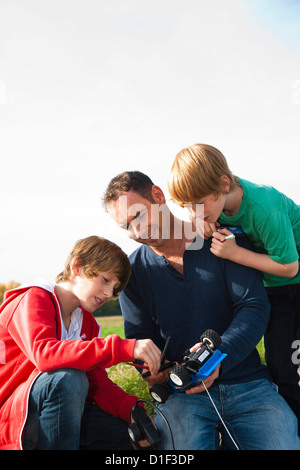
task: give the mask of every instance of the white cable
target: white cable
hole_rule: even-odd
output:
[[[216,412],[224,427],[232,441],[235,446],[237,450],[240,450],[238,446],[234,440],[220,414],[217,409],[217,408],[214,403],[212,398],[203,380],[202,383],[203,384],[205,389],[212,404],[213,405]]]

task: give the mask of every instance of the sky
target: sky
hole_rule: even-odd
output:
[[[1,209],[0,252],[0,284],[12,280],[22,283],[41,277],[51,280],[62,270],[66,257],[77,240],[90,235],[103,236],[117,243],[129,254],[139,245],[130,241],[103,209],[101,199],[110,180],[124,170],[139,170],[149,175],[164,191],[168,201],[167,180],[173,159],[182,148],[197,143],[207,143],[221,150],[234,174],[254,182],[273,185],[300,204],[299,163],[300,145],[300,0],[4,0],[0,0],[0,145],[1,167],[0,193]]]

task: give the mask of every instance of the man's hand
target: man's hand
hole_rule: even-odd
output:
[[[209,388],[218,377],[219,377],[221,364],[219,364],[214,370],[204,381],[206,387]],[[186,394],[195,394],[203,392],[205,389],[203,384],[202,383],[199,385],[191,388],[185,391]],[[191,352],[195,352],[200,348],[203,343],[199,342],[201,343],[196,343],[190,350]]]
[[[219,377],[220,369],[221,364],[218,364],[218,365],[210,375],[203,381],[205,384],[206,388],[212,387],[211,386],[215,380]],[[200,385],[193,387],[185,392],[187,394],[195,394],[203,392],[205,389],[203,384],[201,383]]]
[[[138,359],[142,361],[147,364],[152,375],[156,375],[160,367],[161,363],[161,352],[158,347],[154,344],[152,340],[148,339],[144,339],[140,340],[136,340],[134,351],[134,359]]]
[[[146,439],[144,439],[140,441],[139,440],[138,445],[141,447],[145,448],[145,450],[151,445],[149,441]],[[153,426],[156,427],[155,423],[152,417],[149,417],[149,419],[151,419]],[[131,412],[131,423],[134,423],[135,421]],[[132,442],[133,447],[136,448],[135,444]]]
[[[169,379],[169,368],[168,368],[154,375],[150,374],[152,375],[143,379],[148,382],[149,387],[151,387],[156,384],[162,384],[166,383]],[[146,370],[143,370],[143,372],[146,372]]]

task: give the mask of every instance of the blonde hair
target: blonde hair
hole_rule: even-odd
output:
[[[218,196],[222,192],[221,185],[221,176],[225,175],[229,178],[231,190],[239,183],[237,179],[231,172],[224,156],[219,150],[209,145],[203,144],[196,144],[180,151],[175,158],[172,166],[168,183],[169,192],[173,200],[177,203],[182,206],[196,202],[211,194]]]
[[[112,272],[119,278],[120,286],[115,290],[114,295],[116,295],[127,285],[131,273],[131,269],[128,257],[127,256],[118,245],[104,238],[96,236],[90,236],[77,242],[68,257],[66,261],[64,270],[56,277],[56,283],[66,282],[70,280],[72,271],[70,270],[74,264],[78,267],[83,268],[85,276],[89,278],[97,277],[100,272]]]

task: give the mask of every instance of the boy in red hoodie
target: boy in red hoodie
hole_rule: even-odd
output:
[[[156,373],[160,366],[160,351],[151,340],[124,340],[116,335],[100,338],[101,328],[91,313],[124,288],[130,276],[130,266],[126,254],[114,243],[96,236],[91,236],[76,243],[66,262],[64,271],[57,277],[55,285],[41,280],[26,286],[21,286],[6,293],[0,309],[0,339],[2,355],[0,362],[0,449],[115,449],[131,449],[126,427],[131,420],[131,410],[139,399],[126,393],[108,378],[105,368],[123,362],[139,359],[147,363],[151,372]]]

